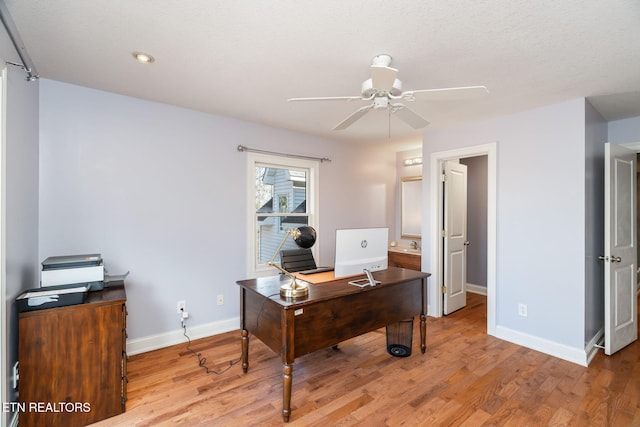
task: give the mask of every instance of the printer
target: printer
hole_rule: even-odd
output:
[[[42,262],[41,281],[41,287],[78,284],[84,284],[88,285],[90,291],[102,290],[104,286],[104,269],[103,260],[100,254],[86,254],[82,255],[77,255],[57,256],[49,257]]]

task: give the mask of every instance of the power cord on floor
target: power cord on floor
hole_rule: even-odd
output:
[[[206,365],[206,358],[202,357],[201,353],[194,351],[191,347],[191,340],[188,335],[186,325],[183,317],[181,321],[181,325],[183,329],[183,334],[187,340],[187,350],[196,356],[198,360],[198,365],[204,369],[207,374],[214,373],[212,374],[220,375],[224,373],[233,367],[233,366],[241,361],[241,356],[237,359],[229,361],[229,365],[225,368],[219,371],[214,370],[210,368]]]
[[[206,374],[213,373],[217,375],[223,374],[227,371],[234,365],[240,362],[242,358],[242,356],[234,360],[230,361],[227,367],[220,371],[216,371],[210,368],[206,364],[206,358],[202,357],[201,353],[194,351],[191,347],[191,340],[188,335],[185,320],[188,316],[188,314],[185,314],[184,309],[181,308],[182,313],[181,322],[181,326],[183,329],[183,334],[187,340],[187,350],[189,351],[197,357],[199,366],[205,369]],[[266,297],[263,301],[259,312],[256,319],[256,329],[259,323],[259,319],[263,311],[266,300],[271,298],[274,296],[280,295],[279,293],[275,293]]]

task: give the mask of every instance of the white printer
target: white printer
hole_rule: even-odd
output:
[[[86,254],[84,255],[74,255],[49,257],[42,262],[41,281],[41,287],[62,285],[79,284],[88,284],[91,291],[104,289],[104,267],[102,258],[100,254]]]

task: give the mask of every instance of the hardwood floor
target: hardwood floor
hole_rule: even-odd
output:
[[[409,358],[391,357],[386,351],[386,335],[383,329],[341,343],[337,351],[329,348],[298,358],[294,363],[291,426],[566,426],[640,426],[640,340],[608,358],[601,350],[588,368],[580,366],[486,335],[486,299],[481,296],[468,293],[468,307],[444,318],[427,318],[427,352],[423,356],[419,350],[418,322],[414,322],[413,351]],[[279,357],[257,339],[251,338],[248,373],[244,375],[238,363],[219,375],[205,373],[192,353],[186,350],[186,343],[130,357],[127,412],[94,425],[101,426],[148,426],[171,425],[207,426],[282,426],[282,367]],[[223,370],[240,357],[240,332],[234,331],[193,342],[192,348],[201,354],[210,368]]]

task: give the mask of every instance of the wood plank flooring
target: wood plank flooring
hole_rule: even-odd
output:
[[[606,357],[601,350],[588,368],[580,366],[486,335],[486,298],[470,293],[467,307],[445,318],[427,318],[427,353],[422,355],[419,350],[418,322],[414,322],[413,354],[406,358],[392,357],[386,351],[386,336],[384,328],[341,343],[338,350],[328,348],[297,359],[294,363],[291,426],[640,426],[640,341],[636,342],[615,355]],[[238,363],[219,375],[205,372],[194,355],[186,349],[186,343],[130,357],[127,412],[99,423],[95,426],[284,426],[281,415],[282,395],[281,363],[279,357],[253,336],[250,343],[249,372],[244,375]],[[206,366],[222,371],[241,355],[239,330],[192,342],[192,348],[206,358]]]

